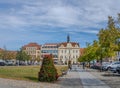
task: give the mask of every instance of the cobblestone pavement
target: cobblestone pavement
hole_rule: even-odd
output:
[[[78,70],[74,67],[73,66],[72,70],[69,70],[67,75],[62,78],[61,77],[61,82],[57,83],[60,85],[62,86],[59,88],[83,88],[83,86],[80,79],[79,74],[77,71]]]
[[[112,88],[120,88],[120,74],[108,72],[100,72],[99,70],[87,69],[87,71],[88,71],[95,76],[104,82]]]

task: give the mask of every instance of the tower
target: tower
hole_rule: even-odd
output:
[[[67,38],[67,43],[71,42],[70,41],[70,37],[68,33]]]

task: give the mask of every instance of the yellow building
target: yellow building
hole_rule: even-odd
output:
[[[23,46],[22,48],[27,54],[31,56],[32,60],[33,60],[39,57],[40,59],[41,55],[41,46],[36,43],[30,43],[28,44]]]

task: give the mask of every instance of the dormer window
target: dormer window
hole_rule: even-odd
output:
[[[78,45],[75,45],[75,47],[78,47]]]
[[[61,47],[64,47],[64,45],[61,45]]]
[[[71,44],[69,43],[68,42],[67,47],[71,47]]]

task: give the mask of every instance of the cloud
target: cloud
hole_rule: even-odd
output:
[[[36,35],[40,37],[39,41],[40,40],[45,39],[51,40],[52,38],[56,37],[55,34],[60,34],[58,33],[64,34],[71,33],[69,34],[75,35],[78,33],[83,33],[96,35],[99,31],[101,28],[105,28],[107,23],[107,17],[110,16],[116,17],[119,12],[120,8],[120,0],[115,0],[117,1],[111,0],[64,0],[0,0],[0,31],[2,31],[0,34],[0,39],[4,41],[8,41],[11,40],[15,41],[19,39],[33,40],[30,37],[30,36],[34,36],[34,38],[32,38],[38,40],[38,39],[39,38],[34,35],[38,34]],[[6,38],[2,39],[2,37],[7,37],[5,36],[9,35],[9,38]],[[49,36],[51,33],[51,37]],[[88,38],[84,39],[87,40],[87,39]],[[40,34],[41,36],[38,35]]]
[[[120,2],[119,0],[118,3],[111,0],[107,0],[103,2],[105,3],[100,3],[103,1],[89,0],[86,3],[84,0],[80,0],[82,2],[79,2],[79,0],[76,0],[74,2],[73,4],[68,2],[68,0],[58,0],[60,1],[52,0],[50,2],[47,0],[46,0],[42,2],[41,0],[36,0],[36,2],[35,2],[32,0],[25,0],[24,2],[21,0],[22,1],[16,0],[12,0],[11,2],[7,1],[1,1],[1,3],[7,3],[14,4],[12,3],[21,4],[17,8],[13,7],[10,8],[8,12],[10,12],[10,14],[5,14],[7,13],[0,15],[0,16],[2,19],[0,22],[3,25],[0,27],[13,27],[18,28],[26,26],[43,26],[60,27],[64,27],[69,29],[71,26],[84,27],[91,27],[98,28],[103,26],[99,24],[99,23],[107,21],[107,16],[109,15],[113,15],[114,17],[117,13],[120,7],[118,7],[118,6]],[[70,0],[70,2],[73,2],[73,1]],[[76,6],[74,5],[75,3],[76,5]],[[114,4],[114,8],[113,6]],[[113,13],[114,11],[114,15]]]

